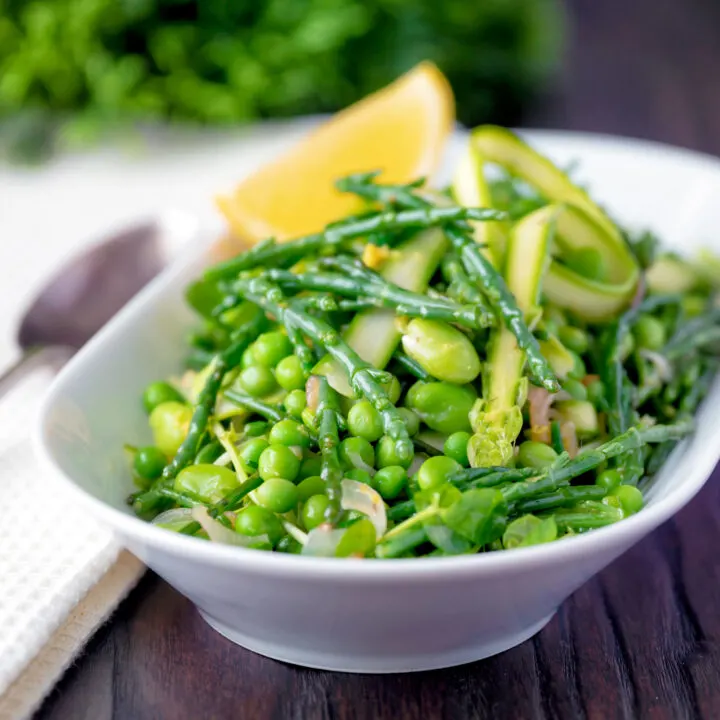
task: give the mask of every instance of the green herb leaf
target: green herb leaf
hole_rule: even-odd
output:
[[[466,491],[453,505],[441,512],[441,517],[448,527],[477,545],[484,545],[501,536],[507,521],[508,507],[501,493],[494,489],[485,488]]]
[[[550,517],[541,519],[533,515],[529,514],[516,519],[508,525],[503,535],[503,546],[507,549],[528,546],[550,542],[557,538],[557,526],[554,518]]]

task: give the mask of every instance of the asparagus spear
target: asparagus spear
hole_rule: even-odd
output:
[[[540,514],[539,517],[552,517],[559,528],[581,531],[603,527],[613,524],[625,517],[620,509],[598,504],[593,507],[582,510],[576,510],[572,508],[562,509]]]
[[[575,504],[588,500],[595,500],[602,499],[607,493],[606,489],[595,485],[588,486],[562,487],[554,492],[525,500],[517,503],[514,510],[517,514],[533,513],[550,510]]]
[[[677,296],[652,296],[625,313],[607,329],[601,338],[598,365],[605,389],[606,397],[608,430],[612,436],[624,433],[637,422],[638,416],[632,405],[632,386],[625,370],[621,354],[625,339],[637,319],[642,313],[649,312],[663,306],[679,302]],[[643,456],[635,450],[618,459],[613,463],[625,482],[633,485],[638,481],[644,470]]]
[[[202,437],[206,430],[209,419],[215,407],[217,396],[226,373],[238,365],[243,353],[259,333],[262,326],[260,319],[253,323],[226,349],[215,357],[211,362],[212,369],[198,398],[186,437],[172,461],[164,468],[162,475],[162,481],[172,480],[181,470],[192,462],[198,450]]]
[[[396,504],[389,508],[387,512],[387,518],[389,522],[396,523],[405,520],[412,516],[416,512],[415,501],[411,499]]]
[[[462,263],[456,255],[452,254],[448,254],[443,260],[441,267],[444,278],[448,284],[447,292],[448,296],[460,303],[466,303],[473,304],[483,309],[484,312],[491,312],[486,300],[482,293],[466,274]]]
[[[679,359],[706,345],[716,342],[720,339],[720,308],[714,308],[692,320],[681,325],[661,351],[661,354],[669,360]]]
[[[572,460],[565,458],[534,479],[515,483],[501,489],[507,502],[516,502],[522,498],[536,497],[548,492],[553,492],[564,485],[568,484],[570,480],[596,467],[606,461],[632,451],[641,449],[648,444],[659,444],[668,441],[681,439],[693,431],[693,420],[688,418],[669,425],[657,425],[646,427],[634,427],[593,449],[586,450]]]
[[[461,489],[488,487],[492,487],[529,478],[537,474],[537,470],[532,468],[486,467],[477,467],[462,471],[450,477],[448,480],[456,485]]]
[[[261,415],[271,422],[276,423],[287,417],[280,406],[266,403],[245,393],[229,389],[224,391],[223,395],[227,400],[255,413]]]
[[[523,314],[516,304],[514,296],[488,258],[483,254],[473,238],[472,232],[466,223],[448,219],[443,225],[443,230],[457,253],[471,279],[478,284],[494,309],[509,330],[515,337],[518,347],[525,352],[529,371],[533,381],[552,392],[559,390],[559,385],[549,364],[542,355],[538,343],[525,323]],[[383,186],[374,182],[374,175],[366,174],[362,176],[352,176],[352,184],[346,179],[338,184],[341,189],[351,188],[354,193],[374,202],[386,203],[390,200],[402,206],[432,208],[431,203],[417,195],[415,186]],[[504,217],[488,215],[483,220],[500,220]],[[463,218],[462,220],[475,220],[478,218]]]
[[[398,350],[393,354],[393,358],[396,364],[417,378],[423,381],[430,381],[431,377],[429,373],[412,358],[411,358],[402,351]]]
[[[314,290],[328,292],[358,300],[362,307],[383,307],[392,309],[401,315],[434,319],[455,323],[471,328],[484,328],[494,323],[494,317],[484,312],[482,308],[470,305],[461,305],[450,300],[429,297],[423,294],[406,290],[383,278],[360,263],[338,258],[321,261],[321,267],[325,266],[340,271],[335,273],[312,272],[297,274],[281,269],[270,269],[267,274],[268,278],[289,290]]]
[[[238,508],[248,494],[259,487],[263,481],[257,473],[248,478],[224,498],[213,505],[208,506],[184,494],[165,488],[160,491],[164,496],[174,500],[176,504],[185,507],[192,507],[196,505],[202,505],[208,507],[208,514],[213,518],[223,521],[224,513]],[[201,529],[200,523],[193,521],[178,531],[182,534],[193,535]]]
[[[542,354],[537,341],[528,327],[511,291],[487,258],[482,254],[470,235],[465,231],[455,226],[448,226],[445,230],[448,238],[462,261],[469,276],[482,287],[486,297],[501,317],[506,327],[514,336],[518,347],[525,352],[528,369],[533,382],[543,387],[550,392],[559,391],[559,384],[549,364]]]
[[[424,527],[412,527],[407,530],[377,545],[375,551],[376,557],[383,559],[395,558],[405,554],[428,540],[427,534]]]
[[[293,346],[295,355],[299,360],[306,377],[309,376],[316,361],[315,355],[310,347],[306,343],[304,337],[298,328],[291,324],[285,326],[289,338]]]
[[[470,416],[473,433],[468,445],[468,456],[472,467],[507,465],[512,457],[515,442],[522,428],[522,408],[527,390],[527,381],[522,373],[525,361],[531,366],[531,353],[523,350],[514,331],[507,327],[501,327],[492,334],[486,367],[483,377],[483,398],[477,402]],[[539,299],[543,275],[547,262],[555,211],[554,206],[546,206],[526,216],[514,228],[508,240],[506,276],[509,290],[514,293],[517,311],[525,328],[523,313],[527,315],[535,311]],[[527,331],[536,346],[538,341]]]
[[[410,228],[422,229],[441,226],[449,222],[464,220],[482,221],[503,219],[505,215],[500,211],[477,208],[465,208],[454,206],[445,208],[426,206],[398,212],[390,211],[371,213],[362,217],[352,217],[327,226],[324,231],[279,244],[271,238],[256,245],[251,249],[227,261],[218,264],[205,271],[205,280],[216,280],[232,278],[241,272],[260,266],[274,265],[291,263],[307,255],[334,248],[351,239],[371,235],[379,232],[398,231]]]
[[[324,321],[311,315],[287,300],[281,290],[263,277],[239,280],[238,288],[246,299],[250,300],[285,324],[289,323],[296,326],[318,346],[328,352],[344,369],[350,385],[357,395],[365,397],[381,415],[385,432],[395,443],[395,449],[398,457],[404,461],[409,461],[413,453],[413,446],[401,415],[389,399],[381,383],[390,381],[389,374],[379,370],[364,360],[344,341],[336,330]]]
[[[677,409],[677,416],[682,417],[691,417],[707,393],[716,377],[718,368],[717,362],[709,362],[702,370],[700,375],[689,387],[687,391],[680,399]],[[677,439],[672,439],[655,447],[646,460],[646,475],[651,478],[658,472],[677,444]]]
[[[343,477],[343,473],[339,458],[338,449],[340,442],[338,431],[338,411],[336,393],[330,386],[326,378],[322,376],[312,376],[309,382],[317,384],[318,403],[316,413],[319,435],[318,439],[322,461],[321,472],[321,477],[324,482],[329,503],[325,513],[325,519],[332,524],[337,522],[341,513],[341,485]]]
[[[422,514],[424,523],[433,515],[439,515],[448,527],[477,545],[487,545],[501,538],[511,518],[525,510],[533,499],[537,504],[551,493],[564,498],[569,481],[609,459],[651,443],[661,443],[682,437],[692,431],[692,421],[686,420],[672,425],[645,427],[636,427],[592,450],[587,450],[573,460],[564,455],[550,468],[532,479],[509,483],[496,487],[474,488],[467,490],[449,507],[442,508],[437,505],[427,508],[404,522],[408,526],[414,526],[414,520]],[[616,521],[623,517],[622,511],[600,505],[597,512],[593,512],[587,507],[594,501],[585,499],[583,509],[554,510],[551,515],[564,527],[585,529]],[[404,528],[399,526],[390,533],[402,535]],[[580,492],[579,488],[569,491],[570,495]]]
[[[265,318],[260,314],[253,317],[235,332],[232,343],[224,350],[213,357],[210,372],[198,397],[185,439],[169,464],[165,467],[161,476],[144,492],[131,495],[127,501],[139,512],[145,513],[155,509],[164,497],[160,491],[171,487],[173,480],[179,472],[193,462],[207,428],[209,420],[215,408],[218,392],[227,373],[239,364],[243,353],[254,339],[258,336],[264,326]]]
[[[400,245],[383,266],[381,273],[385,279],[405,289],[420,292],[425,290],[447,248],[447,241],[440,230],[434,229],[422,232]],[[372,308],[356,315],[343,334],[343,339],[363,359],[377,368],[384,368],[390,360],[400,340],[401,335],[397,326],[395,312],[384,308]],[[342,395],[350,396],[354,393],[348,384],[342,367],[328,355],[319,362],[314,371],[327,377],[332,387]]]
[[[572,460],[566,455],[560,456],[554,465],[544,471],[531,468],[486,467],[470,468],[460,471],[449,477],[448,481],[462,489],[499,487],[508,502],[518,502],[559,491],[573,479],[607,461],[635,449],[641,449],[649,444],[660,444],[681,439],[693,430],[693,420],[687,417],[673,424],[635,427],[595,448],[586,450]]]
[[[393,208],[420,208],[428,206],[426,201],[415,193],[425,185],[425,177],[406,184],[393,184],[377,183],[376,180],[382,171],[371,171],[351,174],[336,181],[336,188],[340,191],[357,195],[372,203],[376,203]]]

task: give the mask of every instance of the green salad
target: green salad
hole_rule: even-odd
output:
[[[327,226],[322,232],[279,244],[269,239],[206,271],[185,293],[198,316],[198,327],[189,339],[183,376],[153,382],[142,395],[154,445],[127,448],[138,490],[128,500],[138,515],[172,531],[215,542],[277,552],[328,557],[387,558],[435,557],[509,549],[554,541],[618,522],[641,510],[648,485],[676,444],[693,431],[693,414],[714,379],[720,352],[720,260],[705,251],[689,260],[663,250],[652,233],[632,234],[622,228],[567,174],[506,129],[486,125],[475,130],[450,187],[431,191],[421,179],[406,185],[384,184],[379,173],[362,173],[339,179],[337,189],[358,196],[358,213]]]

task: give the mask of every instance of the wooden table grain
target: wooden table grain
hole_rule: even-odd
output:
[[[698,497],[681,513],[575,593],[540,635],[499,656],[455,669],[401,676],[357,676],[306,670],[271,661],[235,646],[212,631],[200,618],[189,602],[156,577],[148,574],[41,707],[38,717],[48,720],[154,719],[314,720],[474,718],[512,719],[537,718],[646,718],[676,720],[720,717],[720,476],[716,473]],[[567,4],[572,38],[564,75],[556,91],[541,102],[526,122],[531,125],[611,133],[650,138],[720,155],[720,4],[714,0],[573,0]]]

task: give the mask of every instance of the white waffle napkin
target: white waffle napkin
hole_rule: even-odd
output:
[[[0,522],[0,720],[19,720],[32,714],[99,625],[105,620],[138,580],[144,568],[136,558],[118,547],[110,532],[77,508],[73,500],[65,496],[54,482],[48,482],[33,455],[29,438],[42,396],[51,379],[51,371],[38,370],[0,400],[0,504],[3,510]]]

